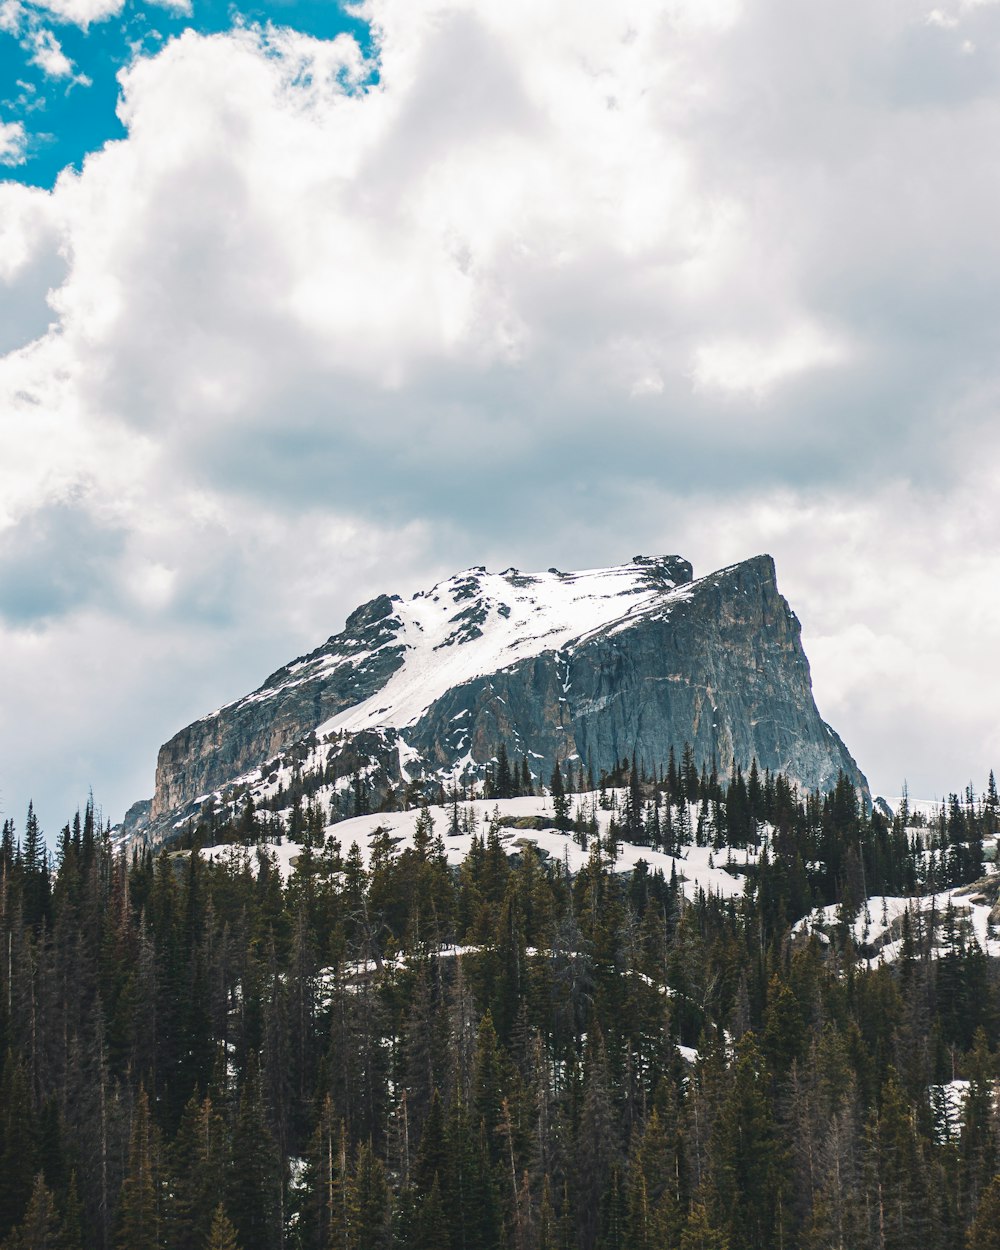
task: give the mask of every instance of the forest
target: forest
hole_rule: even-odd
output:
[[[366,853],[344,840],[304,787],[283,796],[284,814],[243,805],[155,850],[116,838],[89,804],[47,842],[31,809],[22,829],[6,821],[0,846],[0,1246],[5,1250],[947,1250],[1000,1247],[1000,1116],[995,1095],[1000,1037],[1000,972],[953,901],[904,921],[897,959],[858,951],[852,923],[870,895],[927,895],[979,879],[1000,825],[1000,806],[992,774],[984,796],[954,794],[935,817],[867,808],[844,777],[828,795],[802,795],[780,775],[696,770],[687,753],[651,775],[631,760],[601,779],[555,770],[547,790],[556,821],[587,853],[579,871],[536,849],[499,812],[475,825],[468,793],[399,796],[422,804],[410,846],[379,826]],[[684,891],[683,873],[615,867],[619,842],[679,852],[687,843],[711,847],[719,862],[739,847],[761,848],[738,897]],[[485,788],[491,800],[532,792],[528,770],[503,756]],[[474,823],[470,852],[459,865],[447,861],[446,834]],[[817,906],[836,905],[839,923],[820,935],[797,923]],[[270,844],[281,837],[300,846],[286,881]],[[230,841],[232,856],[206,860],[198,848]],[[612,814],[602,833],[595,811]]]

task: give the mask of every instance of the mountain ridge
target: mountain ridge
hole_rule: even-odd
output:
[[[341,633],[271,673],[256,690],[191,723],[160,749],[150,821],[161,829],[181,823],[206,801],[230,801],[235,788],[267,798],[286,772],[321,771],[331,798],[362,774],[374,806],[417,780],[432,786],[480,780],[501,746],[530,760],[534,777],[547,784],[554,762],[573,761],[597,774],[634,755],[654,770],[689,742],[699,763],[748,767],[751,759],[809,789],[827,788],[843,770],[868,799],[867,783],[844,743],[818,715],[797,618],[778,590],[773,559],[762,554],[695,579],[689,561],[675,556],[636,556],[628,564],[576,572],[523,573],[513,567],[496,574],[476,565],[408,598],[380,594],[351,612]]]

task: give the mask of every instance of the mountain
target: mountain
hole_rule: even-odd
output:
[[[372,808],[398,788],[419,780],[435,792],[440,784],[481,779],[502,746],[513,761],[524,755],[535,779],[547,784],[556,760],[591,769],[595,777],[633,755],[649,769],[665,766],[671,746],[679,756],[687,742],[699,767],[714,760],[722,773],[735,764],[783,772],[805,789],[826,789],[844,772],[868,800],[867,783],[840,737],[819,717],[797,618],[778,591],[772,557],[761,555],[695,580],[690,563],[679,556],[637,557],[623,566],[572,573],[468,570],[408,599],[383,594],[353,611],[341,633],[272,674],[257,690],[179,731],[159,752],[152,809],[137,804],[135,819],[161,837],[199,812],[207,801],[234,803],[247,793],[265,802],[294,778],[312,778],[311,792],[334,804],[360,783]]]

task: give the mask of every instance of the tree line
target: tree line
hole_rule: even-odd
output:
[[[559,770],[565,829],[587,847],[579,872],[512,835],[500,812],[478,825],[459,793],[419,813],[412,845],[401,845],[388,814],[365,855],[299,806],[294,870],[286,883],[261,837],[276,826],[246,806],[222,826],[193,828],[173,848],[118,848],[89,805],[61,830],[51,858],[32,811],[20,831],[6,821],[0,849],[0,1246],[91,1250],[710,1250],[917,1250],[997,1246],[1000,1235],[1000,1124],[994,1095],[1000,1025],[999,973],[956,908],[941,908],[892,965],[858,963],[849,924],[868,894],[939,888],[981,875],[983,841],[997,833],[996,789],[958,799],[917,833],[907,813],[867,812],[845,778],[827,794],[803,796],[781,776],[734,770],[725,780],[684,760],[654,774],[632,759],[595,786],[574,766]],[[620,839],[669,850],[696,839],[714,850],[763,844],[741,897],[684,896],[683,871],[615,870]],[[845,922],[825,943],[791,927],[818,903],[839,903]],[[463,863],[449,866],[444,841],[455,826],[474,835]],[[194,848],[224,835],[233,854],[208,863]],[[960,1116],[947,1098],[956,1077],[969,1082]]]

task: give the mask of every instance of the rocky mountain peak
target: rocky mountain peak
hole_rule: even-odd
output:
[[[697,761],[727,770],[734,764],[781,770],[807,788],[829,787],[843,770],[867,794],[864,779],[843,743],[818,715],[796,616],[778,591],[773,560],[764,554],[695,580],[690,562],[678,555],[636,556],[624,565],[573,572],[467,569],[407,599],[383,594],[354,609],[340,634],[272,674],[256,691],[182,730],[161,749],[151,817],[154,827],[166,828],[204,803],[247,791],[264,800],[290,769],[319,769],[332,802],[362,774],[375,804],[396,788],[419,783],[431,787],[479,778],[503,744],[510,756],[523,756],[535,776],[546,782],[557,759],[599,773],[634,755],[654,770],[689,743]]]

